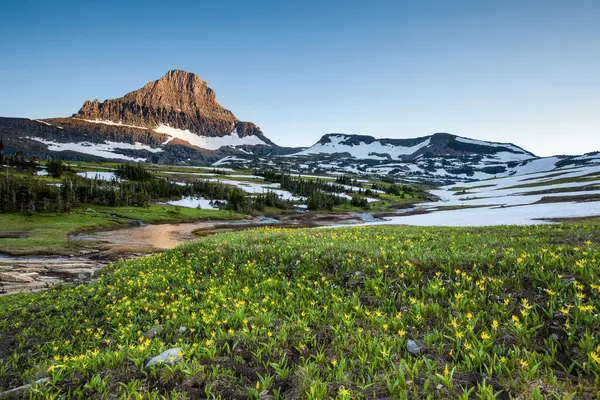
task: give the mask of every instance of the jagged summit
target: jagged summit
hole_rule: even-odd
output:
[[[199,135],[212,137],[228,135],[235,131],[241,137],[254,135],[264,137],[261,131],[255,124],[238,120],[233,113],[220,105],[216,98],[216,94],[205,81],[195,74],[181,70],[171,70],[158,80],[149,83],[140,89],[128,93],[121,98],[111,99],[101,102],[97,100],[85,102],[79,111],[74,117],[89,120],[99,120],[144,127],[153,129],[161,125],[166,125],[176,129],[188,130]]]

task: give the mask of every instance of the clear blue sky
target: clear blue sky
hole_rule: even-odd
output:
[[[448,132],[486,140],[513,142],[539,155],[582,153],[600,149],[600,0],[557,1],[549,0],[273,1],[114,1],[110,0],[48,1],[2,1],[0,8],[0,116],[44,117],[67,116],[77,111],[85,99],[118,97],[176,68],[198,73],[216,92],[220,103],[242,119],[256,122],[270,139],[281,145],[308,146],[330,131],[399,138],[421,136],[437,132]]]

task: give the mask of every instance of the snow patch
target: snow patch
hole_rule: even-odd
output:
[[[185,196],[178,200],[169,201],[165,204],[167,204],[189,208],[198,208],[205,209],[216,210],[219,208],[214,205],[213,201],[224,201],[222,200],[210,200],[200,197]]]
[[[252,136],[240,137],[235,129],[231,134],[220,137],[214,137],[202,136],[187,130],[178,129],[165,125],[159,125],[154,131],[165,134],[172,138],[164,143],[167,143],[175,138],[180,139],[200,148],[211,150],[217,150],[222,147],[232,147],[246,145],[266,145],[266,143],[258,137],[253,135]]]
[[[307,149],[291,155],[294,156],[299,156],[326,153],[324,154],[349,153],[352,157],[362,159],[375,159],[379,160],[387,158],[370,153],[388,154],[393,158],[399,158],[400,156],[413,154],[420,149],[430,145],[430,138],[424,139],[422,142],[410,147],[396,146],[390,144],[384,145],[378,140],[368,144],[363,142],[356,145],[351,145],[341,144],[349,137],[342,135],[329,135],[330,142],[324,144],[318,143]]]
[[[111,152],[118,148],[125,149],[131,149],[134,145],[127,143],[106,142],[102,144],[86,142],[74,143],[61,143],[34,137],[24,137],[24,138],[40,142],[48,146],[48,150],[53,151],[71,151],[98,156],[103,158],[114,159],[118,159],[139,162],[147,160],[144,158],[136,158],[113,152]],[[152,149],[148,146],[142,150],[147,150]]]
[[[87,171],[83,172],[78,172],[77,175],[88,179],[95,179],[99,180],[110,181],[115,180],[120,181],[120,179],[116,177],[115,173],[111,172],[95,171]]]
[[[115,122],[108,120],[91,120],[75,118],[73,119],[78,119],[84,121],[92,123],[108,125],[114,126],[129,127],[140,129],[148,129],[148,128],[141,126],[139,126],[124,124],[121,122]]]
[[[501,147],[510,149],[528,158],[533,158],[533,156],[528,154],[521,149],[511,144],[496,143],[483,141],[472,139],[460,137],[456,136],[454,140],[464,143],[477,145],[491,147]]]

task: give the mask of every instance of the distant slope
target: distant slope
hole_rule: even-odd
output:
[[[297,156],[309,156],[321,154],[334,154],[347,155],[355,159],[397,160],[408,161],[424,155],[431,156],[445,156],[484,155],[491,156],[503,161],[515,161],[535,158],[534,154],[512,144],[506,143],[498,143],[475,140],[445,133],[437,133],[433,135],[411,139],[376,139],[370,136],[341,134],[325,134],[314,146],[292,155]]]
[[[246,168],[274,168],[294,174],[339,175],[349,174],[363,176],[386,176],[402,181],[424,183],[436,185],[487,179],[491,178],[525,174],[600,163],[600,153],[591,153],[580,156],[559,156],[540,158],[518,146],[508,143],[500,143],[471,139],[445,133],[438,133],[433,135],[409,139],[376,139],[370,136],[339,134],[327,134],[311,147],[288,155],[284,157],[258,158],[243,156],[232,156],[223,158],[213,165]]]

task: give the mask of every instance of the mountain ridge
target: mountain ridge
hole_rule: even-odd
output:
[[[233,165],[245,168],[276,168],[288,172],[376,174],[427,180],[462,180],[479,179],[547,168],[556,168],[573,163],[595,162],[596,156],[551,157],[541,158],[515,144],[479,140],[443,132],[412,138],[376,138],[372,136],[341,133],[326,133],[314,145],[304,148],[292,148],[279,146],[266,137],[256,124],[238,119],[234,113],[221,105],[214,90],[199,75],[181,70],[170,70],[160,78],[115,99],[85,101],[78,112],[69,117],[38,119],[0,117],[0,136],[8,153],[22,150],[27,156],[93,161],[112,160],[166,164],[199,165]]]
[[[439,132],[434,134],[420,137],[399,139],[383,138],[378,139],[372,136],[338,133],[325,134],[313,146],[292,155],[297,156],[305,156],[317,154],[346,154],[357,159],[373,159],[410,160],[423,155],[457,156],[475,154],[487,154],[510,153],[515,156],[504,156],[512,160],[532,158],[536,158],[535,154],[511,143],[491,142],[468,138],[452,134]]]

